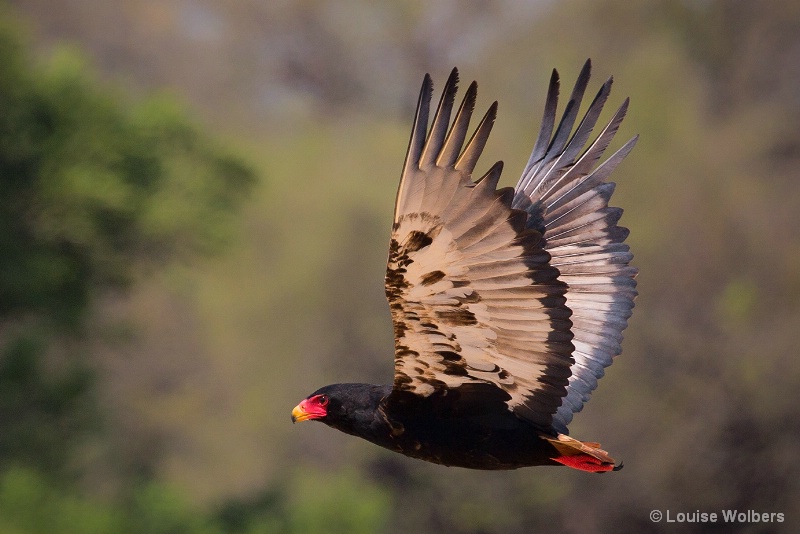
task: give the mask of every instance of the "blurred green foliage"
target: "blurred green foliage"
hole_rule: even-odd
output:
[[[98,425],[97,418],[100,414],[93,391],[94,377],[88,367],[79,362],[71,362],[57,373],[47,371],[42,360],[46,352],[45,335],[35,331],[29,331],[4,341],[0,355],[0,470],[10,464],[22,464],[36,467],[50,473],[59,473],[69,463],[77,445],[81,443],[87,431],[96,430]]]
[[[295,474],[291,485],[288,511],[292,534],[323,532],[334,534],[367,534],[384,531],[386,525],[390,504],[390,497],[385,489],[376,484],[362,480],[359,475],[352,473],[332,473],[322,479],[317,471],[301,471]]]
[[[800,471],[795,460],[800,419],[794,394],[800,379],[796,332],[800,319],[800,91],[800,3],[686,0],[440,3],[392,2],[241,2],[131,0],[106,2],[13,0],[29,17],[47,61],[34,60],[10,19],[2,18],[0,106],[0,247],[0,480],[0,531],[27,533],[75,528],[57,521],[83,515],[84,531],[278,533],[350,531],[486,533],[660,531],[647,517],[651,509],[712,511],[728,507],[800,515]],[[619,139],[641,133],[636,149],[617,171],[614,204],[622,207],[639,273],[640,296],[619,358],[571,429],[576,438],[598,440],[627,465],[619,474],[593,477],[563,469],[533,469],[507,473],[475,473],[414,462],[312,424],[290,427],[287,412],[309,390],[339,380],[390,381],[392,331],[381,286],[392,206],[420,76],[430,71],[439,86],[453,65],[480,84],[479,108],[498,97],[501,110],[480,168],[504,158],[510,185],[530,152],[551,66],[561,70],[564,94],[586,56],[595,61],[594,89],[611,72],[617,77],[609,107],[630,96],[632,105]],[[161,97],[132,101],[100,78],[111,75],[141,92],[166,85],[184,95],[218,131],[226,132],[270,182],[255,185],[240,218],[232,217],[250,180],[247,168],[204,134],[174,100]],[[155,266],[217,248],[235,224],[240,237],[224,254],[164,277]],[[120,315],[131,321],[125,343],[103,346],[106,322]],[[81,47],[102,74],[94,74],[74,48],[51,47],[65,38]],[[768,530],[786,525],[735,525],[745,531]]]
[[[139,487],[130,502],[124,505],[80,496],[29,470],[13,468],[0,475],[0,531],[10,534],[129,534],[140,533],[163,534],[220,534],[223,530],[211,519],[200,516],[183,498],[163,487],[150,484]]]
[[[300,474],[290,485],[291,499],[277,502],[273,499],[247,505],[228,506],[215,514],[203,513],[185,500],[180,492],[155,483],[142,484],[136,487],[129,500],[123,503],[83,496],[29,469],[11,468],[0,474],[0,532],[7,534],[230,534],[372,534],[383,530],[388,516],[389,498],[385,491],[360,479],[352,473],[332,473],[323,481],[311,473]]]
[[[3,5],[0,11],[0,531],[13,533],[56,532],[220,532],[195,516],[180,499],[152,484],[134,490],[129,506],[92,500],[69,488],[79,474],[73,466],[77,449],[102,427],[103,415],[95,391],[95,373],[88,359],[87,321],[98,299],[109,292],[126,289],[137,278],[171,262],[218,251],[230,236],[234,215],[256,179],[250,165],[202,132],[173,97],[153,97],[137,102],[99,82],[76,49],[60,48],[45,62],[31,55],[17,19]]]
[[[100,89],[78,53],[70,49],[60,49],[44,64],[36,63],[23,49],[12,19],[4,16],[0,28],[0,137],[0,273],[0,318],[40,314],[64,325],[78,326],[94,293],[105,288],[123,286],[148,262],[160,262],[185,254],[214,250],[226,237],[226,220],[252,184],[254,174],[245,164],[203,135],[174,101],[162,97],[131,103],[107,89]]]

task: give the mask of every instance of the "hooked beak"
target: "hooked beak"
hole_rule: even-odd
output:
[[[313,416],[307,410],[305,406],[306,402],[305,399],[293,409],[291,415],[292,423],[301,422],[309,419]]]

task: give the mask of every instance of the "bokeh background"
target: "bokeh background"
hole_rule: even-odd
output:
[[[731,0],[395,1],[17,0],[0,4],[0,533],[403,533],[642,532],[663,530],[793,532],[800,528],[800,64],[800,3],[790,0],[755,2]],[[391,212],[418,89],[425,71],[440,85],[455,64],[465,81],[479,80],[479,109],[500,100],[499,118],[479,169],[503,158],[506,185],[514,184],[535,138],[550,70],[559,68],[567,91],[587,56],[594,60],[594,90],[613,72],[616,82],[609,108],[630,96],[633,104],[615,146],[639,132],[640,143],[616,173],[616,197],[639,269],[639,296],[621,356],[570,429],[575,437],[599,442],[626,465],[624,471],[600,476],[554,467],[485,474],[415,462],[316,424],[290,425],[289,412],[298,401],[321,385],[341,381],[388,382],[392,372],[391,326],[382,288]],[[650,510],[680,512],[733,510],[784,513],[784,523],[676,525],[650,522]]]

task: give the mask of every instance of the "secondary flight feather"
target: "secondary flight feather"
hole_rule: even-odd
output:
[[[628,108],[627,98],[590,144],[589,140],[612,88],[610,78],[600,89],[575,128],[592,67],[587,60],[556,127],[559,75],[553,70],[538,138],[516,187],[497,189],[503,162],[498,162],[476,180],[472,173],[487,142],[497,114],[497,102],[491,105],[471,135],[469,127],[476,102],[477,86],[473,81],[454,114],[459,72],[452,70],[432,118],[429,113],[434,87],[428,74],[423,82],[396,201],[386,276],[386,292],[395,332],[394,381],[392,385],[334,384],[312,393],[291,412],[293,421],[314,419],[409,456],[441,464],[480,469],[508,469],[532,465],[564,465],[596,473],[615,469],[614,460],[596,444],[569,438],[567,425],[588,400],[607,367],[621,351],[622,334],[633,307],[636,269],[629,265],[632,255],[624,242],[629,230],[617,225],[623,210],[608,205],[615,186],[606,179],[637,142],[635,136],[607,159],[601,161]]]

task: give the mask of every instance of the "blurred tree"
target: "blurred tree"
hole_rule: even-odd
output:
[[[109,291],[127,288],[136,277],[165,262],[215,250],[228,236],[233,213],[254,181],[254,171],[192,125],[176,101],[163,97],[132,103],[112,89],[101,88],[77,52],[61,48],[43,65],[31,59],[15,19],[0,9],[0,467],[21,462],[54,472],[68,464],[71,445],[97,419],[91,403],[92,375],[81,358],[87,352],[79,340],[94,299]]]
[[[203,517],[179,495],[169,489],[153,484],[145,484],[137,488],[134,498],[127,505],[88,499],[51,483],[47,478],[30,470],[13,467],[0,475],[0,532],[16,534],[220,534],[225,532],[214,519]]]
[[[286,483],[274,486],[254,498],[229,502],[216,514],[225,531],[231,534],[313,534],[317,533],[334,534],[372,534],[386,531],[390,515],[391,495],[381,484],[368,481],[351,469],[336,471],[303,468],[294,472]]]

